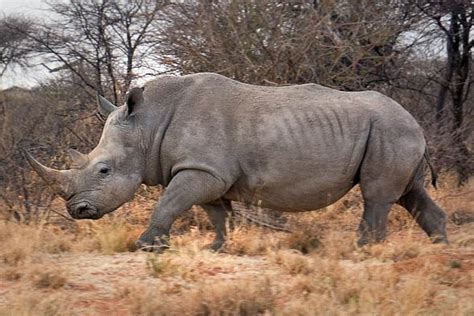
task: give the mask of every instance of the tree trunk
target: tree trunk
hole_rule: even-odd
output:
[[[448,92],[450,93],[452,104],[452,112],[454,120],[451,126],[453,141],[457,156],[456,170],[459,177],[459,185],[464,184],[468,179],[472,171],[469,162],[469,151],[466,146],[464,140],[463,125],[464,103],[469,93],[467,83],[469,80],[469,73],[471,58],[471,54],[470,33],[472,22],[468,17],[467,11],[468,9],[461,6],[454,5],[451,10],[450,26],[446,36],[447,62],[445,75],[440,85],[436,107],[436,117],[440,127],[447,122],[443,122],[446,114],[445,107],[445,103]]]
[[[436,105],[436,117],[438,122],[442,122],[444,115],[444,111],[447,94],[449,91],[449,87],[452,81],[453,76],[455,67],[455,54],[456,46],[454,40],[453,34],[455,34],[458,28],[457,14],[452,11],[450,22],[449,34],[446,39],[446,50],[447,56],[446,67],[446,71],[444,77],[441,82]]]

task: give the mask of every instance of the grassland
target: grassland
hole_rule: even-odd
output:
[[[388,237],[385,242],[360,249],[355,246],[356,230],[361,214],[361,198],[356,190],[334,205],[320,211],[288,216],[293,233],[276,232],[251,226],[238,227],[233,231],[223,253],[214,254],[204,249],[214,236],[202,211],[194,209],[175,226],[171,250],[160,256],[134,251],[133,243],[143,228],[153,204],[149,194],[142,193],[111,216],[98,221],[41,221],[33,226],[4,221],[0,222],[0,315],[307,315],[474,315],[474,183],[457,190],[448,176],[443,178],[439,191],[431,190],[432,197],[449,212],[448,234],[451,242],[449,246],[433,245],[403,209],[396,207],[391,211]]]

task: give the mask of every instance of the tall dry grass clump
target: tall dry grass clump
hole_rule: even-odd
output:
[[[129,224],[126,220],[116,218],[112,220],[108,220],[104,223],[91,223],[92,229],[91,237],[97,242],[97,249],[102,253],[107,254],[111,254],[136,250],[135,242],[139,235],[139,230],[135,227]]]
[[[16,296],[15,299],[9,302],[5,305],[0,305],[0,315],[5,316],[60,316],[70,314],[72,314],[74,304],[68,303],[70,300],[67,294],[54,292],[41,295],[31,291],[27,291]]]
[[[74,236],[66,234],[59,229],[44,224],[34,225],[25,225],[12,222],[0,222],[0,239],[2,244],[0,248],[0,260],[9,265],[15,266],[23,263],[28,260],[36,253],[44,254],[45,253],[58,253],[70,251],[72,248]]]
[[[273,314],[275,303],[277,296],[273,291],[271,283],[268,279],[256,278],[257,279],[233,280],[212,282],[199,282],[193,285],[192,289],[175,289],[170,293],[170,289],[155,288],[153,289],[138,287],[127,288],[123,295],[127,301],[130,313],[136,315],[249,315],[254,315]]]
[[[36,267],[31,271],[30,276],[33,285],[40,289],[57,289],[61,288],[66,285],[67,281],[67,277],[65,272],[60,267],[48,268],[42,267]]]

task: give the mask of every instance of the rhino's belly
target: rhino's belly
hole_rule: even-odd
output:
[[[263,183],[257,186],[250,186],[245,183],[236,183],[227,193],[224,197],[231,200],[247,203],[263,207],[281,211],[308,211],[323,208],[335,202],[347,193],[356,183],[348,179],[341,179],[340,182],[326,183],[319,181],[302,181],[298,183],[286,184],[281,184]]]

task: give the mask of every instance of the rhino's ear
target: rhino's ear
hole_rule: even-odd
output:
[[[101,114],[106,117],[112,112],[116,110],[117,108],[115,105],[103,97],[99,94],[97,94],[97,97],[98,109]]]
[[[132,115],[136,110],[138,106],[139,106],[143,103],[144,99],[143,93],[144,89],[143,87],[139,88],[135,88],[131,89],[127,96],[127,101],[126,101],[128,113],[128,115]]]

